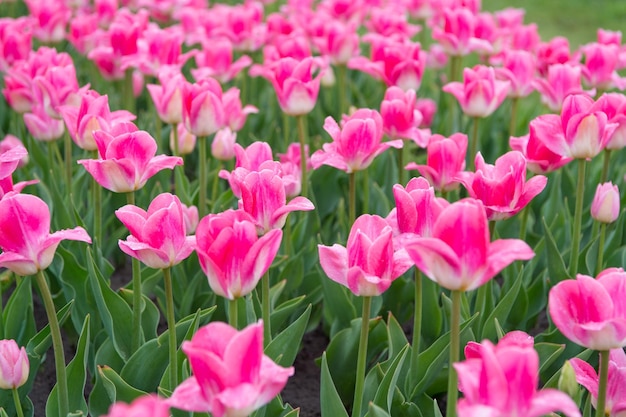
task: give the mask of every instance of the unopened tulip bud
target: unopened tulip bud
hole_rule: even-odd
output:
[[[25,384],[28,379],[29,373],[29,363],[25,348],[20,348],[14,340],[9,339],[7,340],[0,340],[0,388],[5,389],[12,389],[17,388]]]
[[[211,147],[211,152],[214,158],[224,161],[230,160],[235,157],[235,153],[234,146],[236,142],[237,137],[237,133],[232,131],[229,127],[221,128],[215,135]]]
[[[178,150],[178,156],[182,155],[186,155],[192,153],[195,148],[197,139],[195,135],[188,131],[183,123],[179,123],[177,126]],[[170,149],[174,152],[174,129],[170,133]]]
[[[597,221],[604,223],[612,223],[618,219],[620,210],[620,196],[618,188],[610,182],[598,185],[596,191],[591,207],[591,216]]]
[[[564,392],[573,398],[576,398],[580,390],[580,386],[576,380],[576,374],[573,367],[569,361],[566,361],[561,369],[561,370],[558,382],[558,389]]]

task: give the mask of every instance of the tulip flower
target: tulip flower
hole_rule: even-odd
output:
[[[147,416],[156,417],[170,417],[169,407],[164,400],[154,394],[150,394],[139,397],[129,404],[117,402],[110,406],[109,413],[102,417],[143,417]]]
[[[118,193],[135,191],[143,187],[149,178],[164,169],[172,169],[176,166],[184,164],[182,158],[163,155],[155,156],[157,145],[155,140],[146,132],[137,130],[124,132],[125,127],[120,127],[110,133],[98,131],[93,134],[98,146],[100,159],[95,160],[89,159],[78,161],[94,178],[100,185],[109,190]]]
[[[609,123],[616,123],[618,126],[606,145],[605,149],[608,151],[618,150],[626,147],[626,96],[620,93],[605,93],[596,100],[593,107],[598,110],[605,113],[607,116]]]
[[[318,245],[319,255],[321,266],[330,279],[348,288],[357,296],[373,296],[380,295],[389,288],[392,282],[410,268],[411,262],[404,250],[394,250],[393,243],[393,230],[384,219],[378,216],[365,214],[359,217],[352,226],[348,239],[346,247],[336,244],[330,246]]]
[[[475,29],[477,25],[477,14],[470,9],[465,7],[451,7],[443,9],[443,27],[437,26],[433,27],[432,38],[442,45],[447,54],[454,56],[464,56],[474,51],[485,53],[490,53],[492,50],[492,45],[487,41],[480,39],[476,36]]]
[[[0,247],[4,251],[0,256],[0,266],[8,268],[18,275],[32,275],[47,268],[51,264],[57,247],[61,240],[76,240],[91,243],[91,239],[85,230],[81,227],[68,230],[62,230],[50,234],[50,212],[45,202],[36,196],[24,194],[11,194],[5,196],[0,202]]]
[[[529,52],[524,50],[513,50],[507,52],[504,57],[503,67],[496,69],[496,75],[501,79],[509,81],[510,85],[508,96],[518,98],[528,96],[534,89],[532,82],[535,78],[536,66],[533,55]]]
[[[527,169],[536,174],[545,174],[556,170],[565,165],[574,159],[552,152],[545,144],[550,138],[543,138],[539,135],[550,133],[536,128],[532,122],[529,127],[529,134],[519,137],[511,137],[509,141],[511,149],[521,152],[527,160]]]
[[[475,161],[476,173],[464,172],[459,174],[459,178],[468,191],[470,197],[483,201],[489,221],[506,219],[516,214],[525,207],[537,195],[544,189],[547,183],[547,177],[538,174],[526,182],[526,160],[520,152],[512,151],[503,155],[496,160],[495,165],[486,164],[479,151]]]
[[[30,112],[23,114],[24,123],[28,131],[35,140],[48,142],[60,139],[63,135],[65,131],[65,126],[62,120],[53,118],[45,112],[44,108],[40,106],[37,106]]]
[[[15,171],[25,158],[28,159],[28,152],[19,139],[12,135],[7,135],[0,143],[0,180],[10,175]]]
[[[0,72],[5,72],[17,61],[27,59],[32,49],[32,33],[29,28],[31,21],[27,16],[16,18],[17,19],[7,18],[0,19]]]
[[[279,248],[282,237],[282,231],[278,229],[271,230],[260,238],[257,234],[257,229],[253,220],[248,214],[242,211],[229,210],[222,213],[209,215],[201,219],[196,230],[197,245],[196,250],[202,268],[208,279],[211,289],[218,295],[231,300],[245,296],[253,290],[262,276],[269,268]]]
[[[8,340],[0,340],[0,389],[11,389],[18,388],[27,382],[29,374],[29,362],[25,347],[18,346],[15,340],[10,339]]]
[[[194,249],[195,243],[195,237],[186,235],[184,214],[181,201],[176,196],[168,193],[163,193],[154,198],[147,211],[132,205],[127,205],[120,208],[115,213],[118,218],[129,230],[131,234],[126,240],[119,240],[120,249],[128,255],[138,259],[151,268],[160,269],[167,268],[179,263],[190,255]]]
[[[458,401],[458,414],[464,417],[493,416],[518,416],[539,417],[559,411],[569,417],[580,417],[581,413],[572,399],[566,394],[555,389],[536,390],[539,380],[539,357],[533,346],[532,338],[522,332],[514,332],[519,334],[507,334],[496,346],[487,339],[480,344],[470,342],[465,350],[467,360],[453,364],[459,374],[459,387],[465,397]]]
[[[575,280],[565,280],[560,282],[550,290],[548,304],[550,316],[555,325],[563,335],[573,342],[590,349],[604,351],[626,346],[626,272],[620,268],[611,268],[603,270],[595,279],[586,275],[578,274]]]
[[[248,416],[255,410],[270,402],[285,386],[289,377],[294,373],[294,367],[284,368],[276,364],[267,356],[263,354],[263,322],[259,321],[240,331],[224,323],[213,322],[201,328],[195,333],[190,341],[183,342],[182,349],[189,359],[192,371],[192,375],[174,390],[170,398],[165,401],[170,406],[187,411],[211,413],[214,417],[229,417]]]
[[[170,149],[173,153],[177,148],[178,152],[178,155],[184,155],[191,154],[194,150],[196,146],[197,137],[188,131],[183,123],[180,123],[172,127],[170,134],[170,139],[169,141]],[[178,141],[177,146],[175,141]],[[173,130],[176,129],[176,132]]]
[[[622,348],[610,350],[609,356],[607,390],[605,410],[601,410],[602,414],[616,417],[621,416],[626,412],[626,354]],[[574,358],[569,360],[574,370],[577,382],[585,387],[591,395],[591,401],[594,407],[597,407],[598,394],[599,388],[599,376],[591,365],[578,358]]]
[[[158,72],[159,85],[155,84],[149,84],[146,86],[154,103],[155,107],[160,119],[165,123],[172,124],[177,124],[183,122],[183,104],[182,91],[186,82],[184,76],[178,71],[170,67],[166,67]]]
[[[33,35],[43,43],[54,43],[62,41],[65,37],[66,30],[66,26],[70,19],[72,14],[71,9],[67,6],[65,2],[59,0],[55,0],[47,2],[42,2],[34,0],[25,1],[34,26],[33,29]]]
[[[182,112],[183,120],[188,131],[199,137],[205,137],[211,135],[224,126],[224,120],[225,116],[224,109],[222,102],[222,89],[219,83],[215,79],[208,78],[194,84],[184,84],[182,91],[183,103]]]
[[[618,188],[610,182],[602,184],[598,184],[591,207],[591,215],[593,219],[602,223],[611,223],[617,220],[620,210],[620,196]]]
[[[429,133],[418,128],[422,121],[422,116],[416,106],[416,96],[414,90],[403,91],[401,88],[392,86],[387,89],[381,105],[380,113],[383,119],[383,132],[392,139],[408,139],[413,141],[419,146],[423,148],[427,147]]]
[[[465,169],[465,160],[468,143],[468,139],[466,135],[461,133],[456,133],[448,138],[438,134],[434,134],[430,138],[427,150],[427,159],[425,165],[419,165],[413,162],[409,163],[405,168],[411,170],[415,169],[419,171],[435,189],[443,192],[447,192],[456,189],[459,183],[458,174]]]
[[[196,81],[209,77],[217,79],[220,83],[225,84],[233,79],[245,68],[252,64],[252,59],[245,54],[233,62],[233,46],[232,42],[224,38],[216,38],[218,39],[204,40],[202,48],[194,54],[195,61],[197,68],[191,69],[191,73]]]
[[[231,88],[223,94],[222,99],[225,117],[224,124],[229,127],[234,132],[240,131],[243,127],[249,114],[258,113],[258,109],[254,106],[250,105],[242,106],[240,98],[240,90],[235,87]]]
[[[486,117],[492,114],[500,105],[508,93],[509,89],[509,82],[496,79],[495,74],[495,68],[478,65],[473,68],[465,68],[463,72],[463,83],[457,82],[452,82],[447,84],[443,87],[443,91],[452,94],[458,101],[464,113],[469,116],[474,117]]]
[[[544,76],[548,73],[551,66],[557,64],[564,64],[571,61],[571,57],[569,43],[569,41],[566,37],[558,36],[547,42],[543,42],[536,46],[537,68],[539,73]]]
[[[617,72],[620,57],[619,49],[616,45],[608,44],[592,43],[581,47],[584,54],[584,63],[581,67],[582,76],[588,86],[602,90],[607,90],[615,88],[622,89],[626,87],[626,79],[620,76]]]
[[[581,68],[568,63],[558,64],[550,65],[544,78],[538,78],[532,82],[533,87],[540,93],[542,102],[553,112],[560,112],[566,97],[571,94],[580,94],[586,92],[582,89],[581,78]],[[588,94],[594,94],[594,91],[589,91]]]

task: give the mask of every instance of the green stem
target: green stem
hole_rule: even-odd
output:
[[[214,175],[211,193],[211,204],[214,206],[218,196],[219,180],[219,172],[222,168],[222,161],[220,160],[216,160],[217,164],[217,166],[216,175]]]
[[[285,253],[289,258],[293,252],[292,243],[292,227],[291,222],[289,217],[287,217],[285,225],[285,238],[283,241],[285,244]]]
[[[583,208],[584,188],[586,161],[583,159],[578,159],[578,179],[576,197],[576,203],[575,208],[572,241],[571,255],[570,259],[569,272],[570,277],[574,277],[577,271],[579,252],[580,248],[581,234],[582,214]]]
[[[509,127],[509,137],[514,136],[516,132],[516,118],[519,100],[519,97],[513,97],[511,100],[511,111]]]
[[[297,121],[299,137],[300,144],[301,174],[301,195],[307,198],[308,194],[307,164],[306,157],[305,148],[307,141],[305,123],[305,115],[297,115]]]
[[[398,183],[402,185],[404,185],[405,181],[405,177],[404,162],[404,157],[405,147],[409,144],[407,143],[409,142],[405,141],[402,148],[398,149],[397,148],[397,153]]]
[[[363,208],[362,212],[365,213],[369,213],[370,193],[369,176],[369,172],[367,168],[365,170],[361,171],[362,173],[363,183],[364,187],[363,192]]]
[[[349,199],[348,203],[349,207],[349,213],[348,226],[351,227],[355,220],[356,216],[356,200],[355,177],[356,173],[354,171],[348,174],[349,180]]]
[[[528,205],[522,209],[522,210],[520,214],[520,234],[519,238],[520,240],[524,240],[526,235],[527,223],[530,209]]]
[[[284,146],[286,150],[291,142],[290,137],[290,131],[289,127],[290,123],[290,116],[283,112],[282,113],[282,126],[284,145]]]
[[[490,221],[489,222],[489,233],[490,239],[492,239],[493,240],[496,223],[496,221],[492,221],[494,220]]]
[[[36,275],[36,280],[39,287],[45,308],[50,328],[50,333],[52,340],[54,354],[56,373],[58,392],[58,397],[59,415],[66,416],[69,411],[69,406],[65,359],[62,339],[60,329],[52,296],[45,277],[43,271],[39,270]]]
[[[454,290],[451,292],[452,302],[450,337],[449,368],[448,373],[447,404],[447,410],[446,417],[455,417],[458,394],[458,377],[453,365],[453,364],[459,360],[460,340],[460,312],[462,291]]]
[[[124,102],[124,108],[132,113],[135,113],[135,104],[133,88],[133,69],[127,69],[125,73],[124,84],[123,98]]]
[[[198,137],[199,153],[199,175],[198,173],[199,181],[199,189],[198,206],[199,218],[203,218],[207,213],[206,204],[207,196],[206,198],[207,186],[207,145],[208,137]]]
[[[479,118],[474,116],[473,121],[472,136],[470,140],[470,152],[468,155],[469,159],[468,164],[470,171],[474,171],[475,166],[475,158],[478,151],[478,132]]]
[[[357,364],[354,400],[353,404],[352,417],[361,417],[361,405],[363,398],[363,393],[365,378],[367,351],[369,327],[369,323],[371,304],[371,297],[365,296],[362,300],[363,304],[362,309],[362,319]]]
[[[178,373],[177,364],[177,349],[175,311],[173,296],[171,273],[171,267],[163,269],[165,293],[166,299],[166,310],[168,330],[169,354],[169,376],[170,388],[172,389],[177,386]]]
[[[598,275],[602,269],[604,248],[606,233],[606,228],[607,224],[606,223],[602,223],[600,227],[600,235],[598,247],[598,253],[596,269],[596,275]]]
[[[17,388],[12,388],[12,390],[13,398],[18,417],[24,417],[24,415],[19,397],[18,391]]]
[[[173,153],[174,151],[174,156],[179,156],[179,143],[178,130],[177,126],[174,122],[172,125],[171,123],[172,129],[174,146]]]
[[[603,167],[601,173],[600,184],[602,184],[606,182],[608,178],[608,174],[610,165],[611,150],[605,148],[604,152],[603,163]]]
[[[607,383],[608,379],[609,357],[609,350],[599,351],[600,360],[599,377],[599,381],[598,394],[596,406],[596,417],[605,417],[606,413],[605,409],[606,407],[606,403]]]
[[[349,90],[347,88],[347,66],[344,64],[339,64],[337,67],[337,82],[339,101],[339,109],[338,116],[340,119],[342,115],[347,113],[348,109],[347,108],[347,95],[349,94]]]
[[[64,161],[65,165],[66,187],[66,195],[71,203],[72,187],[72,143],[73,143],[68,130],[65,128],[64,141]]]
[[[417,369],[419,357],[422,320],[422,297],[423,291],[421,271],[415,267],[415,280],[414,303],[414,316],[413,329],[412,344],[410,365],[411,385],[414,386],[419,382],[416,380],[418,373]]]
[[[264,275],[262,279],[262,317],[264,325],[264,346],[268,346],[272,339],[271,330],[271,324],[270,319],[271,311],[270,288],[270,275],[268,270]]]
[[[132,267],[132,275],[133,297],[133,319],[132,350],[133,354],[139,347],[142,339],[141,314],[142,289],[141,274],[141,266],[138,259],[131,257]],[[135,205],[135,197],[134,192],[126,192],[127,204],[131,205]]]
[[[102,243],[102,192],[102,187],[98,184],[95,178],[92,182],[94,201],[94,215],[93,219],[94,223],[94,239],[97,245],[101,245]]]
[[[238,329],[238,298],[235,298],[231,300],[229,298],[228,302],[229,312],[228,316],[229,324],[236,329]]]

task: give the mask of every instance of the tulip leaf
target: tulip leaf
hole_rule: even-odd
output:
[[[16,341],[18,345],[24,346],[27,342],[36,332],[36,327],[34,319],[32,292],[32,280],[27,277],[20,280],[16,288],[10,296],[2,313],[2,318],[3,324],[0,328],[4,332],[0,332],[0,336],[4,339],[12,339]]]
[[[302,338],[307,327],[311,312],[311,305],[309,305],[301,316],[274,338],[265,349],[265,354],[271,358],[280,366],[287,367],[292,365],[298,353]]]
[[[284,323],[295,311],[298,306],[302,303],[306,296],[302,295],[302,296],[288,300],[276,307],[271,313],[270,319],[271,321],[271,329],[275,330],[282,328]]]
[[[389,345],[389,358],[394,359],[405,347],[409,343],[403,330],[393,314],[389,313],[387,323],[387,330]]]
[[[52,344],[52,339],[50,335],[50,327],[49,323],[30,339],[26,347],[28,353],[39,358],[46,353]],[[74,302],[73,300],[69,302],[56,313],[59,324],[62,327],[63,325],[70,315]]]
[[[386,411],[382,408],[370,401],[368,411],[365,417],[391,417],[391,415]]]
[[[335,386],[327,364],[326,353],[325,351],[322,356],[320,391],[321,417],[348,417],[348,413],[347,413]]]
[[[333,329],[342,329],[350,326],[350,322],[358,317],[356,309],[348,296],[346,288],[326,277],[324,273],[320,271],[322,285],[324,296],[324,303],[325,315],[327,314],[327,320],[331,325]],[[331,331],[331,338],[335,333]]]
[[[75,355],[71,362],[67,366],[66,371],[68,391],[69,408],[72,413],[77,412],[83,414],[87,414],[87,405],[84,394],[87,372],[86,372],[89,347],[90,333],[89,325],[90,317],[88,314],[84,320],[82,329],[77,346]],[[59,416],[58,393],[58,382],[53,388],[48,398],[46,405],[46,417],[52,417]]]
[[[102,318],[104,328],[111,339],[116,350],[123,360],[128,360],[132,351],[131,342],[133,330],[132,326],[133,320],[133,313],[129,306],[120,295],[111,289],[100,273],[95,264],[90,247],[87,248],[88,268],[88,273],[95,299]]]
[[[521,273],[515,280],[515,282],[506,294],[491,311],[485,320],[485,323],[481,333],[479,333],[479,340],[486,339],[494,340],[496,337],[495,319],[500,323],[505,323],[514,303],[518,296],[522,281]]]
[[[392,401],[394,392],[396,388],[398,378],[402,370],[402,367],[409,349],[408,343],[397,355],[387,370],[384,377],[379,386],[374,399],[374,403],[379,406],[382,407],[386,406],[386,411],[391,412]]]
[[[153,340],[157,335],[157,329],[161,316],[158,308],[151,299],[144,294],[142,294],[141,309],[141,324],[145,339],[146,340]],[[133,292],[121,287],[119,294],[128,304],[132,304]]]
[[[146,394],[146,392],[137,389],[131,386],[118,375],[114,370],[107,366],[98,366],[95,378],[96,382],[89,397],[89,411],[90,415],[101,415],[107,413],[110,407],[114,402],[121,401],[126,403],[130,403],[138,397]]]
[[[533,346],[537,352],[540,359],[541,363],[539,370],[539,374],[546,371],[563,352],[566,346],[562,344],[548,343],[537,343]]]
[[[551,231],[551,228],[547,226],[545,218],[542,218],[542,222],[545,233],[549,280],[555,284],[569,277],[569,275],[563,259]]]

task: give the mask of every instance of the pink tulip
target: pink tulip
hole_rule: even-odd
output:
[[[449,204],[445,199],[435,197],[434,189],[430,185],[427,180],[421,177],[410,179],[406,188],[399,184],[393,185],[393,192],[396,206],[390,213],[387,219],[396,234],[412,233],[424,237],[428,237],[432,235],[432,231],[435,221],[440,214]]]
[[[133,205],[127,205],[120,208],[115,213],[119,220],[127,227],[131,234],[125,241],[119,240],[120,249],[126,254],[139,260],[150,268],[161,269],[168,268],[177,264],[188,257],[193,252],[195,245],[195,236],[187,236],[184,212],[181,201],[174,195],[167,193],[163,193],[154,198],[147,211]]]
[[[75,66],[71,62],[67,65],[60,65],[49,68],[44,74],[33,77],[35,99],[39,106],[43,107],[48,115],[56,119],[61,119],[60,107],[66,105],[71,105],[78,106],[80,102],[80,97],[88,88],[88,86],[79,89]]]
[[[198,210],[196,206],[187,206],[181,203],[182,208],[185,227],[186,234],[190,235],[194,233],[199,223],[199,215]],[[194,241],[195,244],[195,238]]]
[[[380,113],[383,119],[383,131],[390,139],[405,139],[414,141],[419,147],[426,148],[428,141],[429,131],[425,131],[417,128],[421,123],[422,116],[416,106],[416,96],[414,90],[403,91],[400,87],[388,87],[382,102]]]
[[[422,116],[422,118],[419,128],[429,128],[432,124],[433,119],[435,114],[437,110],[436,104],[434,100],[426,98],[417,99],[415,104],[415,108],[419,111]]]
[[[475,173],[465,172],[460,174],[461,181],[468,191],[470,197],[483,201],[489,221],[506,219],[516,214],[530,203],[533,198],[543,191],[547,183],[547,177],[538,174],[526,182],[526,160],[522,153],[515,151],[510,151],[497,159],[494,165],[486,164],[480,152],[475,157]]]
[[[137,50],[134,54],[122,57],[121,62],[122,69],[135,68],[145,75],[157,76],[161,70],[165,68],[181,70],[186,61],[191,57],[191,51],[185,54],[181,53],[182,43],[184,39],[184,35],[178,27],[174,26],[163,29],[155,24],[150,24],[141,34],[137,41]]]
[[[525,25],[522,25],[516,28],[511,34],[510,45],[512,50],[523,50],[535,52],[538,48],[541,42],[540,35],[539,36],[537,25],[533,23]]]
[[[571,341],[587,348],[601,351],[619,348],[626,346],[626,274],[622,268],[610,268],[600,272],[596,279],[579,273],[575,279],[561,281],[550,290],[548,303],[549,311],[552,320],[561,333]]]
[[[530,52],[522,50],[514,50],[506,52],[502,68],[496,68],[496,74],[498,78],[509,81],[510,87],[509,96],[518,98],[528,96],[534,89],[532,82],[535,78],[536,68],[534,57]]]
[[[240,51],[253,51],[257,50],[264,44],[267,31],[266,27],[263,22],[263,7],[261,3],[255,1],[251,1],[241,5],[212,7],[212,11],[219,14],[221,18],[211,33],[216,37],[225,37],[232,42],[235,50]]]
[[[609,45],[597,43],[591,43],[582,48],[584,55],[584,63],[581,67],[582,75],[587,85],[600,90],[606,90],[615,88],[622,89],[626,88],[626,78],[622,78],[617,72],[619,61],[619,48],[614,45]]]
[[[394,3],[390,3],[383,7],[372,7],[370,11],[369,18],[364,23],[369,32],[379,34],[386,37],[400,39],[410,39],[420,31],[420,27],[409,23],[403,7]]]
[[[255,410],[270,402],[285,387],[287,380],[294,372],[294,367],[284,368],[277,365],[267,356],[263,354],[263,322],[259,321],[239,331],[225,323],[213,322],[199,329],[190,340],[183,342],[182,349],[189,359],[193,375],[179,385],[167,401],[167,405],[187,411],[202,412],[209,412],[215,417],[231,417],[248,416]]]
[[[556,154],[577,159],[589,159],[599,154],[611,138],[618,124],[608,122],[607,115],[594,107],[594,99],[584,94],[574,94],[566,97],[563,104],[563,109],[560,115],[549,114],[540,116],[530,122],[531,127],[535,129],[539,138],[543,140],[546,147]]]
[[[608,119],[608,122],[617,124],[617,126],[606,146],[606,150],[619,150],[626,147],[626,96],[621,93],[603,93],[594,104],[594,108],[606,114]]]
[[[312,39],[312,41],[322,55],[328,57],[332,65],[346,65],[350,59],[358,55],[359,51],[359,36],[356,30],[355,24],[348,24],[335,20],[324,20],[322,32],[317,36]]]
[[[48,207],[44,201],[35,196],[24,194],[7,194],[0,202],[0,248],[4,251],[0,256],[0,266],[7,268],[19,275],[34,275],[39,271],[45,269],[51,264],[57,247],[61,240],[76,240],[91,243],[91,239],[85,230],[81,227],[68,230],[62,230],[50,234],[50,213]]]
[[[224,127],[217,132],[214,137],[211,146],[211,153],[213,157],[219,160],[225,161],[233,159],[235,156],[235,146],[237,138],[237,132],[233,132],[230,127]]]
[[[175,126],[176,130],[178,142],[178,154],[179,156],[191,154],[194,150],[196,146],[197,137],[186,130],[184,123],[180,123]],[[174,126],[170,132],[170,136],[169,145],[172,152],[176,149],[174,145],[175,136]]]
[[[443,87],[443,91],[451,94],[458,100],[463,112],[467,115],[473,117],[486,117],[492,114],[500,105],[506,97],[510,87],[509,81],[497,80],[495,76],[495,68],[478,65],[471,69],[466,67],[463,72],[463,83],[457,82],[452,82],[447,84]]]
[[[43,43],[54,43],[62,41],[65,37],[66,27],[71,17],[72,13],[64,1],[58,0],[54,0],[43,2],[36,0],[26,0],[25,2],[29,10],[29,14],[34,22],[33,35]]]
[[[67,39],[79,53],[86,56],[97,46],[97,38],[100,31],[98,27],[99,19],[97,14],[80,14],[73,17],[69,24]]]
[[[268,161],[273,161],[272,151],[270,145],[266,142],[257,141],[252,143],[245,150],[240,144],[234,143],[233,148],[236,158],[235,169],[231,172],[224,170],[219,171],[219,177],[228,181],[236,198],[241,198],[241,191],[239,187],[239,183],[243,177],[249,172],[254,171],[260,171]],[[224,146],[229,145],[226,142]]]
[[[519,331],[520,335],[507,334],[496,346],[488,340],[479,343],[468,344],[466,351],[467,360],[453,364],[459,376],[459,387],[464,396],[457,404],[458,415],[466,417],[493,416],[518,416],[539,417],[559,411],[569,417],[581,417],[580,411],[572,399],[566,394],[555,389],[536,390],[539,380],[539,357],[533,346],[532,338]]]
[[[384,219],[378,216],[366,214],[358,217],[352,226],[348,239],[346,247],[336,244],[330,247],[318,244],[319,257],[322,268],[330,279],[348,288],[357,296],[375,296],[380,295],[389,288],[392,282],[411,267],[411,261],[403,249],[394,250],[392,229]]]
[[[147,180],[163,169],[172,169],[178,165],[182,165],[183,161],[181,157],[163,155],[155,156],[157,149],[156,141],[147,132],[134,129],[134,131],[122,131],[127,127],[119,126],[118,131],[114,130],[110,133],[98,131],[93,134],[98,147],[100,159],[84,159],[79,161],[101,186],[111,191],[120,193],[138,190],[146,184]]]
[[[201,219],[196,231],[197,246],[196,250],[202,269],[207,276],[210,288],[218,295],[231,300],[247,295],[254,289],[264,273],[269,269],[280,246],[282,235],[282,231],[278,229],[271,230],[260,238],[257,234],[257,229],[253,220],[248,214],[242,211],[229,210],[222,213],[209,215]]]
[[[456,133],[448,138],[438,134],[431,135],[427,149],[427,156],[426,165],[419,165],[413,162],[410,163],[404,168],[408,170],[418,170],[436,190],[445,191],[450,191],[455,189],[459,186],[458,174],[465,169],[465,161],[468,143],[467,135],[460,133]]]
[[[408,40],[399,40],[375,34],[370,34],[363,38],[371,44],[371,59],[357,56],[348,62],[348,67],[364,72],[379,80],[383,81],[387,86],[397,86],[406,91],[411,90],[417,91],[421,84],[426,64],[426,53],[422,51],[419,43],[415,43]]]
[[[390,147],[401,148],[403,145],[401,140],[382,142],[383,130],[383,123],[381,115],[376,110],[366,109],[360,109],[349,116],[344,116],[340,127],[332,117],[327,117],[324,124],[324,128],[332,138],[334,142],[324,144],[323,149],[315,152],[311,157],[312,165],[316,169],[322,165],[328,165],[350,173],[365,169],[373,162],[374,158]]]
[[[555,64],[550,66],[547,70],[546,78],[540,78],[535,80],[532,84],[535,89],[540,93],[542,102],[553,112],[560,112],[564,101],[567,96],[571,94],[577,94],[584,93],[581,82],[581,71],[580,67],[565,63],[566,64]]]
[[[18,388],[25,384],[28,379],[29,373],[29,362],[26,349],[18,346],[15,340],[10,339],[0,340],[0,389],[13,389]]]
[[[260,67],[255,71],[251,71],[250,75],[255,76],[260,75],[267,79],[274,87],[280,107],[286,114],[294,116],[307,114],[312,111],[315,106],[317,99],[321,80],[321,76],[324,70],[314,58],[309,57],[299,61],[289,57],[285,57],[266,67]]]
[[[158,72],[159,85],[153,84],[149,84],[146,86],[149,92],[159,117],[164,123],[173,124],[177,124],[183,122],[183,89],[186,82],[184,77],[180,71],[167,66]]]
[[[620,196],[618,188],[610,182],[602,184],[598,184],[591,206],[591,215],[593,219],[602,223],[612,223],[616,221],[619,216],[620,210]]]
[[[282,59],[287,57],[295,59],[297,61],[301,61],[312,56],[312,53],[309,39],[300,32],[298,31],[285,35],[279,35],[270,43],[266,44],[263,50],[263,57],[264,65],[268,66]],[[253,72],[257,70],[257,66],[253,65],[251,69]]]
[[[0,18],[0,72],[5,72],[17,61],[27,59],[32,47],[32,43],[31,20],[24,17],[15,19],[9,18]]]
[[[109,131],[116,123],[133,121],[137,116],[127,111],[123,110],[111,112],[109,106],[107,95],[101,96],[94,90],[89,90],[80,96],[80,103],[79,107],[69,106],[61,106],[59,109],[69,133],[75,143],[82,149],[92,151],[97,149],[97,145],[92,132],[100,130]]]
[[[225,115],[222,100],[222,89],[219,83],[213,79],[208,78],[194,84],[185,84],[182,91],[183,95],[183,101],[182,114],[186,129],[190,132],[199,137],[206,137],[216,132],[224,126]]]
[[[436,26],[432,28],[432,33],[433,39],[443,46],[444,50],[451,56],[465,56],[472,52],[477,51],[484,53],[490,53],[492,50],[492,46],[489,42],[480,39],[475,36],[475,28],[477,24],[477,15],[467,8],[460,7],[458,8],[446,8],[443,12],[443,27]]]
[[[431,237],[420,237],[407,240],[404,247],[415,264],[424,274],[444,288],[452,290],[469,291],[477,288],[484,284],[515,260],[528,260],[534,256],[533,250],[524,242],[518,239],[501,239],[491,242],[489,234],[488,222],[484,206],[479,200],[467,198],[454,203],[444,209],[435,221]]]
[[[28,152],[19,139],[12,135],[7,135],[0,143],[0,179],[5,178],[13,173],[24,160],[28,158]]]
[[[65,131],[65,126],[62,120],[53,118],[47,113],[43,107],[38,106],[32,109],[33,112],[25,113],[23,117],[25,125],[28,131],[34,139],[47,142],[56,140],[62,137]]]
[[[154,417],[170,417],[169,407],[164,400],[153,394],[148,394],[137,398],[132,403],[128,404],[117,402],[111,406],[108,413],[104,417],[143,417],[147,416]]]
[[[626,354],[622,348],[609,350],[609,362],[606,400],[604,414],[605,415],[616,417],[623,416],[626,411]],[[599,388],[599,377],[594,368],[589,364],[578,358],[574,358],[569,360],[574,370],[576,377],[576,381],[587,389],[591,395],[591,401],[594,407],[597,407],[597,400]]]
[[[543,42],[537,45],[536,55],[537,59],[537,67],[538,71],[542,76],[546,76],[547,73],[552,65],[560,64],[564,64],[571,61],[569,42],[567,38],[558,36],[547,42]]]
[[[287,203],[285,187],[281,174],[280,162],[273,162],[260,171],[251,171],[240,176],[236,172],[231,178],[239,181],[238,187],[241,192],[240,208],[253,218],[259,234],[264,234],[274,229],[281,229],[285,224],[288,214],[293,211],[309,211],[315,208],[311,201],[304,197],[296,197]],[[240,170],[245,168],[237,168]]]
[[[543,174],[554,171],[565,165],[573,160],[573,158],[560,155],[551,151],[544,143],[551,139],[548,137],[542,138],[538,135],[545,134],[549,134],[549,132],[545,132],[540,129],[536,129],[535,125],[532,122],[529,127],[530,134],[520,137],[511,137],[509,142],[511,149],[521,152],[527,160],[527,169],[536,174]]]
[[[254,106],[250,105],[242,106],[240,98],[240,90],[236,87],[231,88],[223,94],[222,99],[225,116],[224,124],[230,128],[231,130],[236,132],[242,129],[246,121],[248,115],[258,113],[258,109]]]
[[[194,55],[197,68],[191,69],[191,73],[196,81],[209,77],[217,79],[220,83],[224,84],[232,80],[245,68],[251,65],[253,61],[249,56],[243,55],[233,62],[233,47],[232,42],[224,38],[217,39],[212,39],[203,43],[202,49],[198,50]]]

